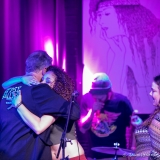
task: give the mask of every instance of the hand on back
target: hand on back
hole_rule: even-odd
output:
[[[40,82],[38,82],[34,76],[27,75],[23,75],[25,76],[22,76],[22,83],[29,86],[40,84]]]

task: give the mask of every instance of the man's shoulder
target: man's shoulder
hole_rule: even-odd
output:
[[[46,84],[38,84],[40,85],[36,85],[32,87],[31,93],[34,99],[51,99],[49,98],[53,99],[53,98],[57,100],[57,101],[59,100],[64,101],[62,97],[58,94]]]
[[[37,85],[33,85],[30,87],[35,88],[47,88],[52,89],[49,87],[50,86],[45,83],[41,83]]]
[[[131,106],[131,102],[130,101],[127,97],[127,96],[124,95],[119,93],[114,93],[114,96],[113,101],[123,104],[125,104],[129,106]]]
[[[57,94],[52,90],[54,89],[52,89],[46,84],[38,84],[40,85],[35,85],[31,87],[31,91],[33,95],[37,95],[37,94],[45,96],[50,95],[50,96],[54,94],[56,97]]]
[[[114,93],[115,100],[116,99],[117,99],[121,101],[129,101],[129,99],[127,98],[128,97],[120,93]]]
[[[115,93],[115,97],[117,98],[115,98],[119,105],[121,106],[125,106],[126,107],[132,112],[133,110],[130,100],[127,98],[128,97],[119,93]]]
[[[82,96],[83,99],[92,99],[92,94],[88,92],[83,95]]]

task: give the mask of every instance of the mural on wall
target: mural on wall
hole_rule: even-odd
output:
[[[134,109],[138,109],[140,113],[150,113],[153,109],[151,96],[150,98],[149,94],[152,80],[154,76],[160,73],[160,21],[158,13],[156,16],[154,12],[141,4],[141,1],[137,0],[83,0],[83,14],[85,14],[83,17],[83,40],[84,62],[85,67],[92,73],[99,72],[106,72],[109,76],[112,82],[114,91],[121,93],[127,96],[130,100],[134,108]],[[152,1],[152,5],[157,2],[157,5],[160,5],[157,1]],[[143,1],[144,4],[148,2]],[[85,77],[83,82],[85,84]]]

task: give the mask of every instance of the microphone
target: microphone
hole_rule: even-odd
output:
[[[78,91],[74,91],[72,94],[73,97],[78,97],[79,96],[79,92]]]

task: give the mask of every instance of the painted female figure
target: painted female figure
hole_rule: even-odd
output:
[[[115,90],[124,94],[128,96],[133,105],[139,105],[139,110],[144,112],[143,110],[144,104],[150,102],[148,94],[150,88],[151,87],[147,85],[152,82],[152,77],[159,73],[160,67],[158,62],[160,58],[158,54],[160,42],[160,20],[155,17],[152,12],[140,4],[138,0],[90,0],[89,9],[90,16],[89,21],[90,26],[92,34],[97,34],[99,38],[106,42],[107,48],[105,52],[106,56],[106,63],[104,64],[105,72],[107,72],[115,85]]]

